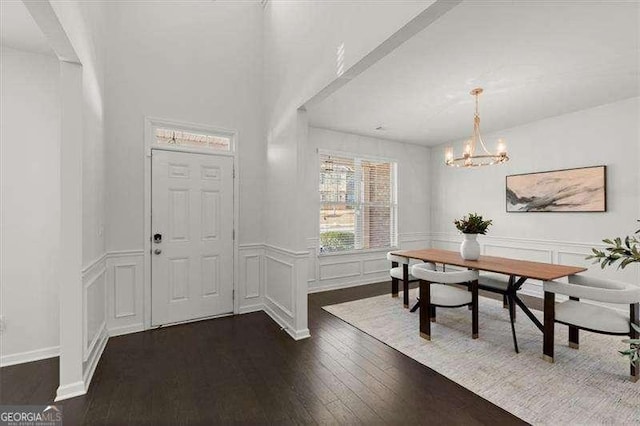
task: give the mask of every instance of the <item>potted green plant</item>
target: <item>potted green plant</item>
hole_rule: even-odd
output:
[[[627,266],[632,263],[640,262],[640,229],[632,236],[627,236],[623,239],[619,237],[612,239],[604,239],[603,242],[608,245],[604,250],[592,249],[593,254],[586,258],[591,259],[596,263],[600,263],[602,270],[606,267],[614,264],[620,261],[618,268],[623,269]]]
[[[608,246],[603,250],[592,248],[593,254],[586,258],[594,261],[594,263],[600,263],[601,269],[618,263],[618,268],[623,269],[630,264],[640,262],[640,228],[631,236],[627,236],[623,239],[619,237],[613,239],[606,239],[602,241]],[[630,344],[629,350],[619,351],[623,356],[627,356],[632,364],[640,368],[640,339],[626,339],[622,342]],[[631,326],[640,333],[640,327],[632,322]]]
[[[484,220],[482,216],[475,213],[469,213],[468,215],[464,216],[460,219],[455,220],[454,223],[457,229],[464,234],[464,239],[461,245],[460,250],[461,257],[466,260],[477,260],[480,255],[480,246],[477,240],[477,235],[480,234],[485,235],[489,226],[492,224],[492,220]]]

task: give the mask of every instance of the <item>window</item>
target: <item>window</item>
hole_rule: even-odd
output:
[[[319,181],[320,203],[320,253],[326,253],[355,250],[393,247],[397,245],[397,205],[396,186],[397,164],[388,160],[358,157],[345,154],[320,153],[320,174]]]
[[[206,134],[198,134],[180,130],[176,130],[164,128],[155,128],[155,134],[156,142],[163,145],[167,144],[169,145],[186,146],[204,148],[208,148],[214,150],[231,151],[231,137]]]

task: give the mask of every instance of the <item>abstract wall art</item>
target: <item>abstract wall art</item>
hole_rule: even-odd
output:
[[[506,176],[506,212],[606,212],[606,166],[589,167]]]

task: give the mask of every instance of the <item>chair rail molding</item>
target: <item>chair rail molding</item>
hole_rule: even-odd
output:
[[[314,293],[375,283],[389,280],[389,263],[386,258],[386,254],[390,249],[385,248],[379,249],[333,253],[329,255],[319,255],[319,238],[307,238],[307,245],[309,252],[309,272],[308,281],[309,293]],[[407,232],[398,234],[398,249],[415,249],[430,247],[430,234],[426,232]]]
[[[301,326],[299,313],[306,317],[306,294],[381,282],[388,280],[388,262],[386,258],[386,250],[355,252],[325,256],[318,256],[319,239],[315,237],[306,239],[306,250],[293,250],[259,242],[238,244],[238,289],[235,297],[238,304],[237,314],[264,311],[296,340],[310,336],[305,319]],[[110,337],[144,330],[143,311],[143,250],[110,251],[83,269],[83,276],[89,276],[98,269],[101,262],[106,263],[106,329]],[[624,270],[609,268],[603,270],[584,259],[591,251],[591,247],[605,247],[602,243],[548,240],[493,236],[482,236],[479,240],[484,254],[589,267],[589,275],[640,284],[640,268],[631,265]],[[407,232],[399,234],[399,249],[407,249],[431,247],[458,251],[462,238],[459,234],[452,233]],[[543,297],[542,283],[530,280],[522,288],[521,293],[536,297]],[[25,354],[26,357],[55,356],[57,348],[50,348],[43,354]],[[101,345],[97,342],[91,347],[95,348]],[[13,361],[3,359],[3,363]]]

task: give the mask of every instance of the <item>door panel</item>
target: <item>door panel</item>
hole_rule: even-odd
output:
[[[233,162],[230,157],[152,150],[152,234],[162,234],[162,241],[158,243],[152,242],[152,326],[229,313],[233,311]]]

